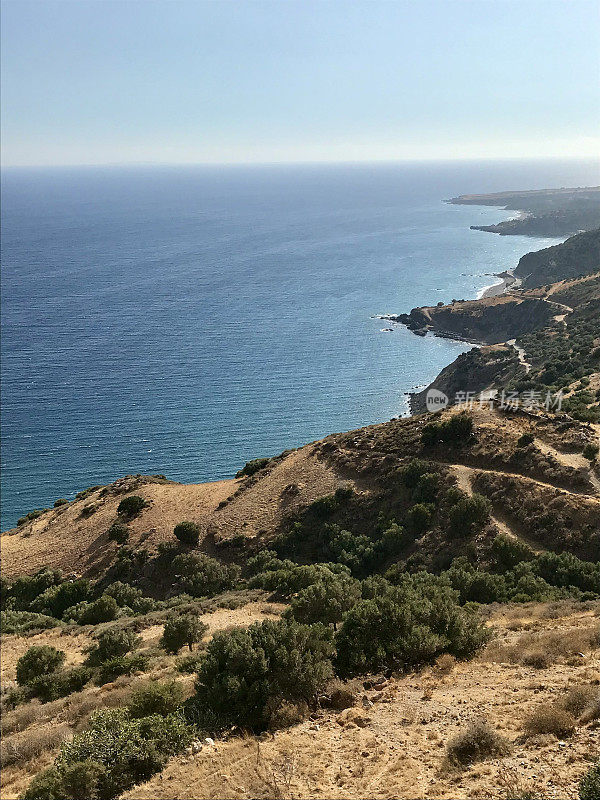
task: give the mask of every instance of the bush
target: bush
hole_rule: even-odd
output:
[[[102,685],[113,681],[118,677],[122,675],[131,675],[137,672],[142,672],[147,669],[149,659],[144,653],[135,653],[130,655],[117,657],[109,659],[101,664],[96,672],[95,681],[96,685]]]
[[[14,610],[22,610],[29,611],[31,602],[46,590],[60,582],[62,578],[61,571],[44,567],[32,576],[22,576],[17,578],[8,589],[4,585],[3,600],[10,598],[13,604]]]
[[[595,461],[598,455],[600,449],[598,445],[590,443],[585,445],[585,446],[582,452],[583,456],[587,459],[591,461]]]
[[[571,736],[575,730],[575,719],[571,713],[557,705],[541,706],[529,716],[525,722],[525,731],[530,736],[542,734],[552,734],[561,739]]]
[[[581,717],[585,712],[596,704],[600,702],[600,690],[597,686],[587,685],[572,687],[560,702],[560,705],[567,711],[572,714],[577,718]]]
[[[467,497],[461,500],[450,509],[449,514],[450,527],[453,532],[462,536],[468,536],[481,529],[489,519],[491,511],[491,504],[489,500],[481,495],[475,493],[471,497]]]
[[[75,736],[71,742],[63,744],[53,767],[37,776],[23,796],[24,800],[62,800],[66,798],[112,800],[136,784],[149,779],[154,774],[162,769],[169,757],[183,750],[193,738],[192,731],[179,715],[145,717],[140,719],[131,719],[124,709],[98,711],[91,716],[89,729]]]
[[[535,440],[534,434],[530,432],[526,432],[519,437],[517,441],[517,447],[522,448],[532,444]]]
[[[29,787],[22,796],[23,800],[83,800],[94,800],[98,799],[97,787],[105,772],[105,768],[97,762],[90,759],[67,765],[60,771],[53,767],[39,774],[34,778]]]
[[[200,529],[199,527],[195,522],[185,521],[176,525],[174,529],[174,535],[182,544],[190,546],[195,546],[199,543]]]
[[[201,622],[199,618],[192,614],[186,614],[167,621],[160,642],[160,646],[170,653],[175,654],[186,644],[191,652],[193,645],[201,640],[208,629],[208,626]]]
[[[125,498],[118,504],[117,513],[125,517],[132,518],[140,514],[143,509],[147,507],[148,504],[146,500],[140,496],[135,495],[131,495]]]
[[[502,534],[498,534],[492,542],[491,551],[493,556],[499,566],[508,569],[523,561],[529,561],[534,558],[534,554],[530,547],[526,544]]]
[[[440,442],[449,443],[467,442],[473,434],[473,420],[467,413],[462,412],[453,416],[449,419],[443,422],[437,423],[429,423],[424,426],[421,435],[421,441],[424,447],[430,447]]]
[[[139,645],[140,640],[132,630],[123,630],[117,627],[112,627],[100,633],[96,638],[96,644],[89,649],[86,664],[93,666],[97,666],[109,660],[123,656],[135,649]]]
[[[80,625],[95,625],[106,622],[113,621],[118,615],[119,608],[115,599],[108,595],[103,595],[91,603],[86,603],[84,607],[82,608],[77,620]]]
[[[144,597],[141,590],[126,583],[116,581],[105,588],[103,594],[114,598],[118,606],[122,608],[128,608],[135,612],[147,613],[156,605],[152,598]]]
[[[30,631],[43,630],[58,626],[62,624],[59,620],[50,616],[23,611],[15,611],[9,610],[0,612],[0,629],[4,635],[13,634],[21,635]]]
[[[204,654],[200,652],[195,652],[193,653],[187,654],[179,658],[176,663],[176,670],[182,674],[195,674],[198,670]]]
[[[254,729],[264,729],[269,724],[271,712],[282,703],[310,703],[333,676],[332,662],[333,646],[330,630],[321,624],[307,626],[285,620],[275,622],[268,620],[245,629],[218,632],[208,644],[206,655],[200,666],[197,680],[195,702],[201,714],[204,708],[212,714],[220,726],[234,724]]]
[[[54,508],[58,508],[58,507],[66,505],[69,501],[64,498],[60,498],[54,501]]]
[[[29,684],[38,677],[55,672],[62,666],[66,658],[66,654],[49,645],[31,646],[24,655],[19,658],[16,667],[16,680],[19,685],[24,686]]]
[[[29,610],[58,618],[62,618],[66,610],[72,606],[84,601],[88,598],[90,590],[89,580],[84,579],[67,581],[54,585],[48,588],[40,594],[31,602]]]
[[[340,674],[347,676],[380,671],[388,668],[405,669],[432,662],[444,651],[459,658],[470,658],[489,639],[489,633],[473,612],[459,606],[457,594],[442,579],[423,573],[412,576],[404,576],[402,586],[390,588],[385,594],[361,602],[348,612],[337,635],[337,666]]]
[[[474,722],[463,732],[454,737],[447,745],[447,756],[449,761],[461,766],[465,766],[484,759],[504,756],[508,754],[511,749],[509,741],[492,729],[490,725],[482,719]]]
[[[84,667],[76,667],[69,670],[61,670],[35,678],[29,683],[28,687],[32,695],[37,697],[43,702],[49,702],[69,695],[75,692],[81,691],[91,678],[91,671]]]
[[[246,463],[244,467],[236,473],[236,478],[240,478],[246,476],[250,476],[262,469],[270,462],[271,458],[256,458]]]
[[[129,530],[126,524],[122,523],[116,522],[108,529],[107,534],[109,540],[114,541],[118,544],[125,544],[129,538]]]
[[[317,582],[299,592],[292,601],[288,614],[298,622],[309,624],[319,622],[333,625],[335,629],[345,613],[353,607],[361,598],[360,582],[344,576],[332,576],[329,580]]]
[[[167,716],[175,712],[183,702],[184,696],[184,691],[180,683],[174,680],[166,682],[155,682],[149,683],[134,690],[128,705],[129,714],[133,718],[137,718],[154,715]]]
[[[579,784],[579,796],[580,800],[598,800],[600,797],[600,760],[598,760],[587,772],[581,780]]]
[[[408,512],[408,518],[410,526],[415,533],[419,535],[423,534],[428,527],[430,526],[433,515],[433,507],[429,504],[418,503],[411,507]]]
[[[194,596],[213,596],[227,589],[232,589],[239,578],[240,570],[236,565],[229,566],[204,554],[198,553],[190,553],[177,556],[173,562],[173,569],[180,578],[181,588],[186,592]]]

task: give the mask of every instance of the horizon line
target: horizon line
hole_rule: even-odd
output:
[[[254,167],[277,166],[297,166],[380,165],[430,163],[452,163],[520,161],[534,162],[547,161],[575,161],[596,163],[600,169],[600,156],[584,155],[551,155],[541,156],[525,155],[521,156],[505,155],[506,156],[464,157],[426,157],[387,159],[347,159],[333,160],[325,159],[254,161],[153,161],[149,160],[129,161],[53,163],[22,163],[8,164],[0,163],[0,170],[23,169],[38,169],[140,167]]]

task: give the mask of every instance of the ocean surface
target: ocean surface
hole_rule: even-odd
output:
[[[448,205],[442,200],[463,193],[592,184],[598,178],[585,163],[503,163],[224,167],[176,167],[13,169],[3,171],[2,304],[2,530],[11,527],[20,515],[93,484],[109,482],[127,473],[162,473],[181,482],[228,478],[250,458],[278,453],[330,433],[386,420],[407,412],[405,392],[425,384],[469,345],[441,339],[416,337],[401,326],[386,334],[376,314],[407,311],[413,306],[474,297],[495,280],[490,274],[515,266],[522,253],[555,243],[547,239],[505,237],[469,230],[469,225],[498,221],[511,215],[499,209]]]

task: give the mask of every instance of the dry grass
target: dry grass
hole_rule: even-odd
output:
[[[557,704],[548,706],[546,705],[538,707],[525,721],[524,726],[525,733],[529,736],[542,735],[550,734],[562,739],[572,736],[575,731],[576,723],[575,716]]]
[[[560,701],[560,706],[577,718],[578,718],[594,708],[600,706],[600,689],[598,686],[586,685],[572,687]]]
[[[61,743],[69,738],[74,730],[67,724],[59,725],[51,725],[31,731],[22,732],[11,736],[3,737],[0,749],[0,761],[3,769],[12,765],[24,766],[30,761],[48,751],[56,749]]]
[[[449,763],[455,765],[464,767],[475,762],[490,758],[504,756],[511,752],[511,745],[507,738],[501,735],[491,727],[487,721],[480,719],[473,722],[464,730],[451,739],[446,748],[446,756]]]

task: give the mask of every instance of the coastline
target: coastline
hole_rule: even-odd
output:
[[[521,280],[514,275],[514,270],[507,270],[501,273],[497,273],[496,277],[500,278],[499,282],[488,286],[479,291],[476,300],[498,296],[507,293],[509,289],[513,289],[518,288],[521,284]]]

